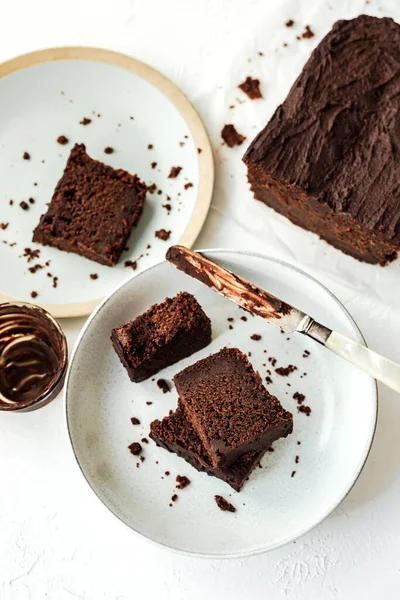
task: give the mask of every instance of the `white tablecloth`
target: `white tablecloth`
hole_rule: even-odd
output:
[[[107,600],[147,598],[202,600],[206,598],[237,599],[353,599],[400,598],[400,447],[398,431],[400,423],[400,398],[381,386],[378,429],[369,460],[353,490],[331,517],[303,539],[268,554],[243,560],[222,561],[193,559],[158,549],[140,539],[115,520],[92,494],[75,465],[68,443],[61,396],[41,411],[24,415],[0,414],[0,600]],[[236,149],[221,147],[219,134],[223,124],[233,122],[249,142],[283,99],[310,52],[337,19],[364,13],[400,18],[399,0],[294,0],[285,2],[276,0],[71,0],[65,2],[50,0],[0,2],[0,61],[39,48],[64,45],[92,45],[127,53],[154,66],[179,85],[198,109],[209,131],[215,151],[217,178],[212,210],[196,246],[238,248],[261,251],[293,262],[320,279],[342,300],[359,324],[370,346],[400,362],[400,319],[397,304],[400,291],[398,261],[385,269],[360,264],[291,225],[251,198],[241,160],[245,145]],[[251,102],[235,87],[249,74],[261,78],[264,101]],[[85,319],[63,321],[71,348]],[[317,36],[310,40],[295,40],[308,23]],[[283,26],[290,17],[296,22],[292,29]]]

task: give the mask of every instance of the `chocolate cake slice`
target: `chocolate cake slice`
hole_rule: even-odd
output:
[[[232,465],[218,469],[213,467],[209,458],[199,437],[185,416],[183,409],[178,401],[178,407],[176,411],[162,420],[156,420],[151,423],[149,437],[155,441],[157,445],[183,458],[197,470],[218,478],[227,483],[234,489],[239,492],[252,471],[259,463],[266,449],[260,452],[250,452],[245,454]]]
[[[166,298],[164,302],[151,306],[146,312],[124,325],[113,329],[111,333],[111,340],[115,350],[133,382],[140,382],[155,374],[162,369],[173,364],[207,346],[211,340],[211,322],[195,298],[187,292],[182,292],[173,298]]]
[[[211,461],[212,466],[217,469],[230,466],[248,452],[261,453],[278,438],[285,437],[292,432],[293,418],[291,413],[283,409],[278,399],[270,394],[263,385],[260,375],[255,371],[245,355],[237,348],[223,348],[219,352],[199,361],[180,372],[173,379],[187,418],[198,435]]]
[[[400,26],[391,19],[363,15],[348,21],[339,21],[315,49],[283,104],[278,107],[271,120],[251,144],[244,157],[248,170],[248,178],[256,198],[290,219],[293,223],[313,232],[340,250],[362,261],[384,265],[395,259],[400,249]]]
[[[69,252],[75,253],[102,264],[111,266],[116,264],[124,248],[132,229],[138,222],[141,215],[147,187],[138,177],[123,170],[117,170],[89,157],[83,144],[78,144],[72,149],[63,175],[57,185],[47,211],[41,218],[33,234],[33,241]]]

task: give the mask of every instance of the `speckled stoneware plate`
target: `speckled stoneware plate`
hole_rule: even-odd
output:
[[[31,300],[32,296],[54,316],[65,317],[89,314],[101,299],[119,284],[131,277],[133,268],[124,266],[126,261],[137,261],[137,269],[141,270],[163,259],[167,245],[180,242],[188,246],[194,242],[205,220],[211,200],[213,184],[213,158],[207,134],[199,116],[181,91],[159,73],[135,59],[109,51],[89,48],[59,48],[37,52],[19,57],[0,65],[0,181],[0,261],[1,267],[0,302],[12,299]],[[60,178],[73,144],[85,143],[89,155],[110,165],[137,174],[148,184],[156,183],[157,189],[148,195],[140,222],[127,243],[127,248],[116,267],[107,267],[79,256],[32,242],[32,233],[52,196],[56,183]],[[163,228],[171,233],[168,242],[156,237],[155,233]],[[168,177],[172,167],[183,167],[176,179]],[[30,260],[25,248],[41,252]],[[62,134],[70,141],[64,146],[56,142]],[[111,154],[103,152],[108,146],[115,151]]]
[[[67,424],[76,459],[91,488],[108,509],[139,534],[163,546],[199,556],[234,557],[256,554],[278,547],[306,533],[333,511],[351,489],[365,462],[374,434],[377,412],[377,394],[374,380],[317,344],[299,334],[288,336],[259,318],[248,316],[247,321],[240,319],[245,313],[230,302],[163,262],[141,273],[118,288],[92,315],[80,336],[73,354],[65,387]],[[176,372],[224,346],[235,346],[251,355],[249,359],[265,380],[269,371],[273,383],[266,385],[294,415],[293,435],[274,443],[274,452],[267,453],[239,494],[224,483],[197,471],[181,459],[151,443],[143,445],[143,463],[129,452],[128,444],[148,437],[150,421],[164,416],[177,405],[176,390],[163,394],[152,379],[139,384],[131,383],[109,342],[110,328],[120,325],[142,313],[152,304],[183,290],[193,293],[212,320],[213,340],[209,347],[158,374],[170,382]],[[205,251],[209,257],[312,315],[319,321],[359,342],[365,343],[355,322],[336,298],[317,281],[289,265],[261,255],[219,250]],[[222,513],[213,500],[217,493],[236,506],[236,513]],[[310,407],[311,415],[298,411],[295,392],[305,395],[304,405]],[[184,491],[176,490],[177,474],[189,477],[191,483]],[[298,368],[287,377],[279,376],[274,369],[291,364]],[[133,427],[130,418],[137,417],[141,424]],[[258,342],[250,338],[254,332],[262,336]],[[178,500],[170,502],[176,492]]]

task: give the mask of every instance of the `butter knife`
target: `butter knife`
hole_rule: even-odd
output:
[[[200,253],[192,251],[182,246],[171,246],[167,252],[166,258],[173,266],[206,285],[251,313],[261,317],[288,333],[297,332],[306,335],[349,362],[396,391],[400,393],[400,365],[399,365],[339,333],[330,329],[316,321],[309,315],[283,301],[241,277],[210,260]]]

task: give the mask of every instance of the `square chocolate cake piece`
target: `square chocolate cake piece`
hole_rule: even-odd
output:
[[[317,234],[333,246],[362,261],[384,265],[396,258],[400,248],[400,123],[400,26],[391,19],[363,15],[351,20],[337,22],[312,54],[282,105],[278,107],[271,120],[251,144],[244,157],[248,170],[248,178],[256,198],[290,219],[293,223]]]
[[[266,449],[260,452],[250,452],[241,456],[233,465],[216,469],[212,465],[209,457],[199,437],[185,416],[183,409],[178,401],[178,407],[176,411],[162,420],[156,420],[151,423],[149,437],[155,441],[157,445],[181,457],[199,471],[218,478],[227,483],[234,489],[239,492],[252,471],[259,463]]]
[[[41,218],[33,234],[33,241],[69,252],[73,252],[101,264],[112,266],[116,264],[124,248],[132,229],[138,222],[141,215],[147,187],[138,177],[123,170],[117,170],[89,157],[83,144],[78,144],[72,149],[63,175],[57,185],[47,211]]]
[[[276,440],[281,437],[285,437],[292,432],[293,424],[292,414],[284,409],[277,398],[271,395],[264,387],[260,376],[253,368],[245,355],[237,348],[223,348],[219,352],[199,361],[180,372],[173,379],[188,421],[199,436],[213,467],[218,469],[232,465],[243,455],[249,452],[261,453]]]
[[[162,303],[151,306],[146,312],[124,325],[113,329],[111,335],[111,340],[115,350],[133,382],[140,382],[155,374],[162,369],[173,364],[207,346],[211,341],[211,322],[196,299],[189,292],[182,292],[173,298],[167,298]]]

